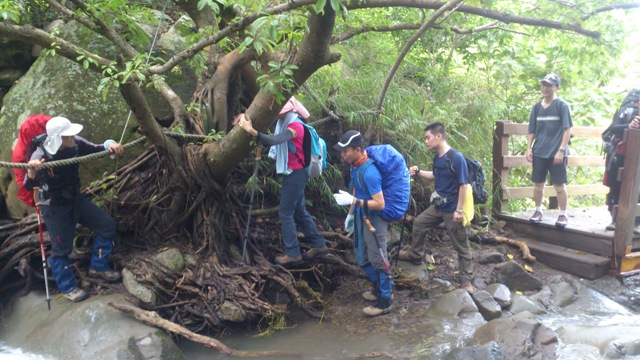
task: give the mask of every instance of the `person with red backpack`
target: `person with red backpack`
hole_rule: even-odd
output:
[[[17,163],[24,163],[28,162],[30,156],[33,151],[30,147],[34,139],[38,136],[46,133],[46,123],[53,117],[42,114],[36,114],[27,117],[20,127],[17,142],[12,153],[12,162]],[[18,189],[17,194],[20,200],[30,207],[35,207],[34,193],[24,188],[24,179],[27,173],[27,169],[15,168],[13,170]]]
[[[24,180],[24,188],[30,192],[38,187],[38,196],[43,218],[48,230],[51,242],[51,256],[49,262],[52,274],[61,293],[68,299],[76,303],[87,298],[87,292],[77,287],[68,255],[72,252],[75,229],[77,222],[96,232],[88,275],[112,282],[121,279],[120,273],[111,269],[107,257],[112,251],[116,233],[116,223],[109,215],[82,195],[80,189],[79,165],[75,164],[43,169],[44,162],[68,159],[108,150],[119,157],[123,152],[123,147],[113,140],[108,140],[98,146],[77,135],[82,129],[82,125],[72,123],[64,117],[55,117],[46,122],[46,136],[31,155],[28,163],[30,167]]]
[[[261,133],[254,129],[250,118],[245,114],[241,114],[238,118],[238,125],[250,135],[256,138],[258,142],[271,147],[268,155],[276,160],[276,173],[283,176],[278,214],[281,222],[281,230],[285,253],[275,258],[275,264],[286,266],[297,264],[303,260],[312,260],[326,254],[328,250],[325,239],[320,235],[313,219],[306,209],[304,191],[309,175],[305,169],[305,163],[303,147],[304,129],[301,119],[307,119],[310,115],[306,108],[292,96],[279,113],[274,136]],[[311,243],[311,249],[301,255],[296,225]]]

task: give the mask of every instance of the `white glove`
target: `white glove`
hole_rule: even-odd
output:
[[[354,214],[348,214],[345,220],[344,226],[344,230],[345,230],[348,232],[353,232],[354,230]]]
[[[343,190],[340,190],[339,193],[333,195],[338,205],[347,206],[345,205],[349,205],[353,204],[354,196]]]

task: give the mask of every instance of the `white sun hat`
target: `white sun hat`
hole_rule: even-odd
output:
[[[46,125],[47,135],[44,144],[46,151],[53,155],[56,154],[62,143],[62,136],[75,136],[83,129],[83,125],[72,123],[67,118],[61,117],[54,117],[48,121]]]

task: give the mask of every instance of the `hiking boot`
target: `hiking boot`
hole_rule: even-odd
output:
[[[318,257],[322,257],[328,253],[328,249],[325,245],[325,247],[317,248],[312,248],[303,254],[302,253],[302,258],[307,261],[312,260]]]
[[[475,289],[474,288],[470,280],[464,280],[461,284],[460,288],[468,292],[469,293],[473,293]]]
[[[611,231],[615,231],[615,222],[612,221],[610,224],[605,227],[606,230]]]
[[[113,282],[117,281],[121,279],[121,274],[118,272],[114,270],[100,271],[98,271],[94,269],[89,269],[88,274],[89,276],[97,278],[100,278],[108,282]]]
[[[75,288],[74,290],[68,293],[62,295],[64,296],[64,297],[73,302],[80,302],[84,300],[88,297],[88,293],[83,290],[79,288]]]
[[[302,260],[302,256],[292,257],[288,255],[284,254],[286,255],[282,255],[275,258],[274,262],[278,265],[284,266],[297,264],[298,263]]]
[[[372,317],[377,316],[388,313],[393,309],[393,300],[390,298],[386,299],[381,297],[375,304],[370,306],[363,309],[363,312],[368,316]]]
[[[416,258],[412,257],[410,251],[408,250],[400,250],[398,256],[399,260],[410,262],[415,265],[419,265],[422,264],[422,258]]]
[[[379,287],[378,282],[371,282],[372,286],[372,290],[367,291],[362,293],[362,298],[366,301],[373,302],[377,302],[379,297],[380,297],[380,291]]]
[[[557,220],[555,224],[556,227],[561,228],[565,228],[567,225],[567,221],[568,223],[567,217],[564,215],[559,215]]]
[[[529,219],[530,223],[537,224],[541,222],[543,217],[543,216],[542,212],[538,211],[535,211],[532,217]]]

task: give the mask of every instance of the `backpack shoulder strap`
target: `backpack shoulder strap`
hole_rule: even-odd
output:
[[[374,163],[373,159],[369,158],[364,164],[360,166],[357,170],[358,179],[357,179],[360,186],[369,196],[371,195],[366,184],[364,183],[363,178],[364,174],[369,167],[370,166]]]
[[[457,174],[453,166],[452,160],[456,152],[459,152],[457,151],[452,148],[447,152],[445,162],[446,160],[446,166],[449,172],[456,182],[458,182]]]

